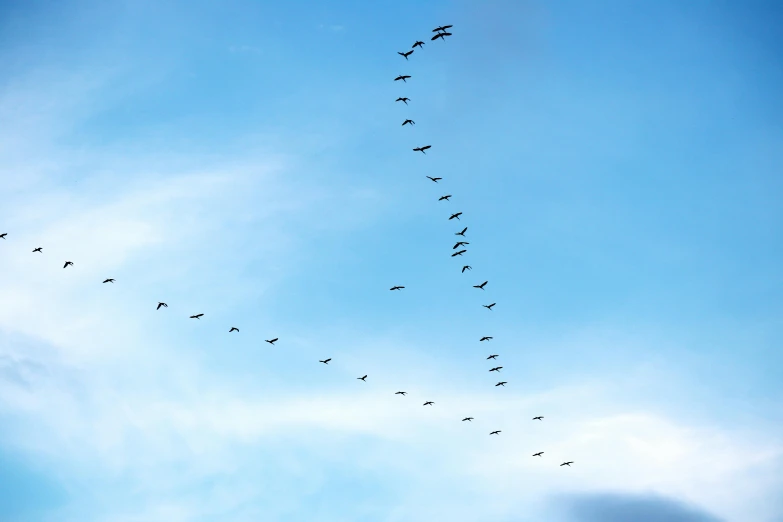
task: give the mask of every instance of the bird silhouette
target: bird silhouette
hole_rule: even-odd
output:
[[[566,466],[570,467],[570,463],[571,464],[574,462],[572,461],[567,461],[569,462],[565,462],[560,465],[562,468],[562,466]]]
[[[358,380],[362,380],[362,381],[366,382],[367,375],[365,375],[362,377],[357,378]]]
[[[443,32],[441,33],[439,33],[432,37],[431,40],[433,41],[439,38],[443,39],[445,42],[445,37],[447,36],[451,36],[452,34],[453,33]]]
[[[68,266],[72,266],[73,264],[74,263],[70,261],[66,261],[63,267],[64,268],[66,268]]]
[[[496,435],[501,433],[501,430],[497,430],[489,433],[491,434],[489,435]]]
[[[440,180],[442,180],[442,178],[441,177],[437,177],[425,176],[429,179],[436,183]]]
[[[533,420],[541,420],[545,417],[541,416],[537,416],[532,419]]]
[[[452,214],[449,218],[449,220],[455,219],[455,218],[459,220],[460,219],[459,216],[462,215],[462,212],[457,212],[459,213]],[[458,234],[461,235],[463,234]]]
[[[489,305],[481,305],[484,307],[490,310],[494,307],[496,303],[493,303]]]
[[[493,354],[489,356],[488,355],[487,360],[493,359],[492,360],[496,359],[499,355],[497,354]]]
[[[402,124],[402,126],[405,126],[406,124],[415,125],[415,123],[414,121],[410,119],[406,119]]]
[[[467,270],[472,270],[472,267],[468,265],[464,265],[462,269],[462,273],[466,272],[464,271]]]
[[[278,338],[276,338],[269,340],[265,340],[265,342],[270,343],[268,344],[274,345],[275,342],[278,341]]]
[[[399,391],[394,394],[399,395],[403,395],[403,396],[407,395],[407,392],[401,391]]]
[[[425,145],[427,146],[418,147],[411,150],[415,151],[419,151],[426,155],[425,151],[430,148],[431,148],[431,145]]]
[[[424,42],[420,41],[417,40],[412,46],[413,50],[414,49],[417,47],[422,47],[425,45]]]
[[[474,288],[476,288],[484,290],[484,286],[489,282],[487,280],[479,285],[473,285]]]
[[[409,75],[398,75],[394,80],[395,81],[401,80],[407,83],[406,80],[407,79],[412,77]]]
[[[471,421],[475,418],[471,417],[467,417],[461,420],[464,422],[465,421]]]
[[[37,252],[42,253],[42,247],[37,247],[39,248],[35,248],[32,252],[34,253]]]
[[[450,28],[454,26],[452,25],[446,25],[435,28],[431,31],[434,32],[438,32],[445,31]]]
[[[465,235],[466,230],[467,232],[468,227],[465,227],[462,231],[455,233],[455,235],[462,236],[464,237]]]
[[[441,197],[440,197],[438,201],[440,201],[444,200],[449,201],[449,199],[453,196],[451,195],[445,195]]]
[[[5,239],[6,239],[7,233],[2,233],[1,235],[0,233],[0,238]]]
[[[432,401],[428,401],[423,404],[425,406],[432,405],[435,403]]]
[[[158,310],[162,307],[168,307],[168,305],[167,304],[163,302],[159,302],[156,308],[156,310]]]
[[[539,457],[545,452],[538,452],[532,455],[533,456],[539,456]]]
[[[234,331],[239,332],[239,329],[235,327],[231,327],[231,330],[230,328],[229,333],[234,332]]]
[[[112,278],[108,278],[103,281],[104,285],[106,283],[113,283],[116,281]]]
[[[505,384],[507,384],[507,381],[502,381],[500,382],[499,382],[495,385],[496,387],[501,386],[505,387]]]
[[[468,245],[469,243],[470,242],[460,241],[453,246],[453,249],[456,249],[462,246]]]
[[[398,52],[398,54],[402,56],[407,60],[409,55],[413,54],[413,52],[415,51],[411,50],[404,53],[402,52]]]
[[[451,257],[461,256],[461,255],[465,253],[466,251],[467,250],[463,249],[452,254]]]
[[[402,286],[392,286],[394,287],[390,288],[391,291],[404,289],[406,287]]]
[[[324,360],[319,360],[319,362],[326,364],[328,364],[331,359],[332,358],[328,358]]]
[[[489,372],[493,372],[494,371],[499,372],[502,367],[503,366],[498,366],[500,367],[495,367],[489,370]]]
[[[201,313],[199,314],[195,314],[197,315],[190,316],[190,318],[195,319],[199,319],[205,314]]]
[[[480,342],[487,341],[493,339],[493,337],[491,336],[485,336],[480,339]]]
[[[405,97],[400,97],[395,100],[395,102],[403,101],[406,105],[408,105],[409,98]]]

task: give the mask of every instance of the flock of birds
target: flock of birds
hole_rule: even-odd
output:
[[[445,41],[446,37],[453,36],[447,30],[454,26],[445,25],[433,29],[435,35],[430,39],[434,41],[440,39]],[[468,249],[462,248],[470,243],[461,239],[453,245],[451,257],[459,257],[466,253]],[[417,40],[409,51],[397,53],[407,61],[416,48],[422,49],[425,43]],[[432,145],[426,145],[413,148],[412,151],[425,153]],[[465,239],[468,227],[466,226],[454,234]],[[406,82],[412,77],[409,75],[398,75],[394,80]],[[448,220],[460,220],[461,212],[451,213]],[[485,281],[472,286],[483,291],[489,282]],[[395,102],[402,102],[407,106],[410,99],[406,97],[399,97]],[[168,304],[160,300],[155,309],[168,308]],[[406,286],[396,285],[390,288],[391,291],[402,291]],[[434,183],[440,182],[443,178],[439,177],[425,176]],[[189,318],[199,320],[206,314],[199,313],[189,316]],[[440,197],[437,201],[450,201],[451,193]],[[402,126],[416,124],[412,119],[404,119]],[[483,343],[492,340],[493,336],[484,336],[478,340]],[[271,345],[275,345],[279,337],[264,340]],[[499,372],[504,366],[494,366],[488,372]],[[497,303],[493,303],[481,305],[491,311]],[[75,264],[71,261],[64,261],[63,270]],[[491,354],[485,360],[496,360],[500,354]],[[495,387],[505,387],[508,381],[498,381]],[[462,422],[473,422],[474,416],[463,417]],[[465,265],[461,268],[461,273],[472,270],[471,266]],[[115,283],[115,278],[105,278],[102,283]],[[32,250],[33,253],[43,253],[43,247],[37,247]],[[231,326],[228,333],[239,332],[237,326]],[[333,359],[327,358],[318,362],[327,365]],[[425,401],[422,406],[434,406],[434,401]],[[488,435],[499,435],[502,430],[493,430]],[[398,390],[395,395],[406,396],[407,392]],[[540,458],[544,452],[539,451],[531,456]],[[574,461],[565,461],[560,466],[570,466]],[[8,233],[0,233],[0,239],[6,240]],[[366,382],[368,375],[364,375],[356,379]],[[532,420],[542,421],[544,416],[535,416]]]

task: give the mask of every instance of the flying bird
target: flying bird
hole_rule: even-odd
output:
[[[459,213],[452,214],[449,218],[449,220],[454,219],[456,219],[455,218],[459,220],[459,216],[462,215],[462,212],[457,212]],[[463,234],[458,234],[461,235]]]
[[[507,381],[502,381],[500,382],[499,382],[495,385],[496,387],[501,386],[505,387],[505,384],[507,384]]]
[[[493,359],[492,360],[496,359],[499,355],[497,354],[493,354],[489,356],[488,355],[487,360]]]
[[[494,307],[496,303],[493,303],[489,305],[481,305],[484,307],[490,310],[492,310],[492,307]]]
[[[0,238],[5,239],[6,239],[7,233],[2,233],[1,235],[0,233]]]
[[[405,103],[407,106],[409,99],[410,98],[404,97],[400,97],[394,101],[397,102],[401,101]]]
[[[481,342],[493,339],[493,337],[491,336],[485,336],[481,338],[480,341]]]
[[[498,430],[491,432],[490,435],[496,435],[501,433],[501,430]]]
[[[452,254],[451,257],[461,256],[462,254],[466,252],[465,248]]]
[[[274,345],[275,342],[278,341],[278,338],[276,338],[269,340],[265,340],[265,342],[270,343],[268,344]]]
[[[444,200],[449,201],[450,197],[452,197],[452,195],[445,195],[441,197],[440,197],[438,201],[440,201]]]
[[[401,80],[403,81],[407,84],[406,79],[407,79],[411,77],[410,75],[400,75],[393,80],[395,81]]]
[[[447,36],[451,36],[452,34],[453,33],[443,32],[437,34],[430,39],[433,40],[433,41],[439,38],[443,39],[445,42],[445,37]]]
[[[195,314],[197,315],[190,316],[190,318],[199,319],[205,314],[201,313],[199,314]]]
[[[332,358],[328,358],[324,360],[319,360],[319,362],[326,364],[328,364],[331,359]]]
[[[108,278],[103,281],[104,285],[106,283],[113,283],[116,281],[112,278]]]
[[[458,241],[453,247],[453,249],[456,249],[462,246],[470,244],[468,243],[470,242]]]
[[[35,248],[32,252],[34,253],[37,252],[42,253],[42,247],[37,247],[39,248]]]
[[[441,177],[437,177],[425,176],[429,179],[432,180],[432,181],[437,183],[438,181],[442,179]]]
[[[567,461],[569,462],[565,462],[560,465],[561,467],[564,466],[568,466],[569,466],[569,468],[571,463],[572,465],[573,461]]]
[[[413,54],[413,52],[415,51],[411,50],[404,53],[400,52],[397,53],[402,56],[407,60],[409,55]]]
[[[414,148],[413,151],[419,151],[426,155],[425,150],[431,148],[431,145],[426,145],[426,146]]]
[[[464,422],[465,421],[471,421],[475,418],[471,417],[467,417],[461,420]]]
[[[229,333],[234,332],[234,331],[239,332],[239,329],[235,327],[231,327],[231,330],[230,328]]]
[[[423,47],[424,44],[425,46],[424,42],[420,41],[416,41],[412,46],[413,50],[414,49],[417,47]]]
[[[532,419],[533,420],[541,420],[545,417],[541,416],[537,416]]]
[[[407,395],[407,392],[401,391],[399,391],[394,394],[399,395],[403,395],[403,396]]]
[[[66,261],[63,267],[64,268],[65,268],[70,265],[73,265],[73,262],[69,261]]]
[[[475,285],[472,287],[477,288],[484,290],[484,286],[489,282],[487,280],[479,285]]]
[[[406,287],[402,286],[392,286],[394,287],[390,288],[391,291],[404,289]]]
[[[156,308],[156,310],[158,310],[162,307],[168,307],[168,305],[167,304],[163,302],[159,302]]]
[[[425,406],[429,405],[433,405],[435,403],[432,401],[428,401],[423,404]]]
[[[402,126],[407,125],[405,124],[415,125],[415,123],[414,121],[410,119],[406,119],[402,124]]]
[[[500,367],[495,367],[489,370],[489,372],[497,371],[498,372],[499,372],[501,368],[502,370],[502,366],[498,366]]]
[[[538,452],[532,455],[533,456],[539,456],[539,457],[545,452]]]
[[[365,375],[362,377],[357,378],[358,380],[362,380],[362,381],[366,382],[367,375]]]
[[[462,272],[463,274],[466,269],[468,270],[472,270],[472,267],[468,265],[464,265],[462,269]]]
[[[450,28],[454,26],[452,25],[444,25],[446,26],[441,26],[436,28],[431,31],[433,32],[438,32],[445,31]]]
[[[464,237],[465,235],[466,230],[467,232],[468,227],[465,227],[462,231],[455,233],[455,235],[462,236]]]

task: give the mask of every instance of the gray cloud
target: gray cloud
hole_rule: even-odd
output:
[[[565,510],[567,522],[722,522],[719,518],[672,498],[649,494],[644,495],[617,493],[604,493],[600,494],[584,494],[570,495],[559,497],[560,508]]]

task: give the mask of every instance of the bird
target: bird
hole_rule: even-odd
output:
[[[462,231],[455,233],[455,235],[462,236],[464,237],[465,235],[466,230],[467,232],[468,227],[465,227]]]
[[[407,106],[409,99],[410,98],[404,97],[400,97],[395,100],[395,102],[403,101]]]
[[[456,219],[455,218],[459,220],[459,216],[462,215],[462,212],[457,212],[459,213],[452,214],[449,218],[449,220],[454,219]]]
[[[326,364],[328,364],[331,359],[332,358],[328,358],[324,360],[319,360],[319,362]]]
[[[507,384],[507,381],[502,381],[500,382],[499,382],[495,385],[496,387],[501,386],[505,387],[505,384]]]
[[[461,420],[464,422],[465,421],[472,421],[473,419],[473,417],[467,417]]]
[[[501,433],[501,430],[498,430],[491,432],[490,435],[496,435]]]
[[[403,396],[407,395],[407,392],[401,391],[399,391],[394,394],[399,395],[403,395]]]
[[[495,367],[489,370],[491,372],[495,371],[499,372],[502,367],[503,366],[498,366],[500,367]]]
[[[426,145],[426,146],[414,148],[413,151],[419,151],[426,155],[425,150],[431,148],[431,145]]]
[[[561,467],[564,466],[568,466],[569,466],[569,468],[571,463],[572,465],[573,461],[567,461],[569,462],[565,462],[560,465]]]
[[[468,265],[464,265],[462,269],[462,272],[463,274],[466,269],[468,270],[472,270],[472,267]]]
[[[413,52],[415,51],[411,50],[404,53],[400,52],[397,53],[402,56],[407,60],[409,55],[413,54]]]
[[[533,456],[539,456],[539,457],[545,452],[538,452],[532,455]]]
[[[64,268],[65,268],[70,265],[73,265],[73,262],[69,261],[66,261],[63,267]]]
[[[450,28],[454,26],[452,25],[444,25],[446,26],[441,26],[436,28],[431,31],[433,32],[440,32]]]
[[[462,246],[470,244],[468,243],[470,242],[460,241],[453,246],[453,249],[456,249]]]
[[[452,195],[445,195],[441,197],[440,197],[438,201],[440,201],[444,200],[449,201],[450,197],[452,197]]]
[[[276,338],[269,340],[265,340],[265,342],[270,343],[268,344],[274,345],[275,342],[278,341],[278,338]]]
[[[0,233],[0,238],[5,239],[6,239],[7,233],[2,233],[1,235]]]
[[[402,124],[402,126],[407,125],[405,124],[415,125],[415,123],[414,121],[410,119],[406,119]]]
[[[402,286],[392,286],[394,287],[390,288],[391,291],[404,289],[406,287]]]
[[[487,357],[487,360],[493,359],[492,360],[496,359],[499,355],[497,354],[491,354],[491,355]]]
[[[37,252],[42,253],[42,247],[37,247],[39,248],[35,248],[32,252],[34,253]]]
[[[398,75],[394,80],[395,81],[401,80],[407,83],[406,80],[407,79],[412,77],[409,75]]]
[[[423,47],[424,44],[425,46],[424,42],[420,41],[417,40],[412,46],[413,50],[414,49],[417,47]]]
[[[451,36],[452,34],[453,33],[443,32],[437,34],[430,39],[433,40],[433,41],[439,38],[446,40],[445,39],[446,36]]]
[[[229,333],[234,332],[234,331],[239,332],[239,329],[235,327],[231,327],[231,330],[230,328]]]
[[[168,307],[168,305],[167,304],[163,302],[159,302],[156,308],[156,310],[158,310],[162,307]]]
[[[367,375],[365,375],[362,377],[357,378],[358,380],[362,380],[362,381],[366,382]]]
[[[113,283],[116,281],[112,278],[108,278],[103,281],[104,285],[106,283]]]
[[[489,305],[481,305],[484,307],[490,310],[492,310],[492,307],[494,307],[496,303],[493,303]]]
[[[481,342],[493,339],[493,337],[491,336],[485,336],[481,338],[480,341]]]
[[[461,256],[462,254],[466,252],[465,248],[452,254],[451,257]]]
[[[190,318],[199,319],[205,314],[201,313],[199,314],[195,314],[197,315],[190,316]]]
[[[532,419],[533,420],[542,420],[543,418],[543,416],[537,416]]]
[[[423,404],[425,406],[429,405],[433,405],[435,403],[432,401],[428,401]]]
[[[484,290],[484,286],[489,282],[487,280],[479,285],[473,285],[474,288],[478,288]]]
[[[425,176],[429,179],[436,183],[443,178],[440,177],[437,177]]]

